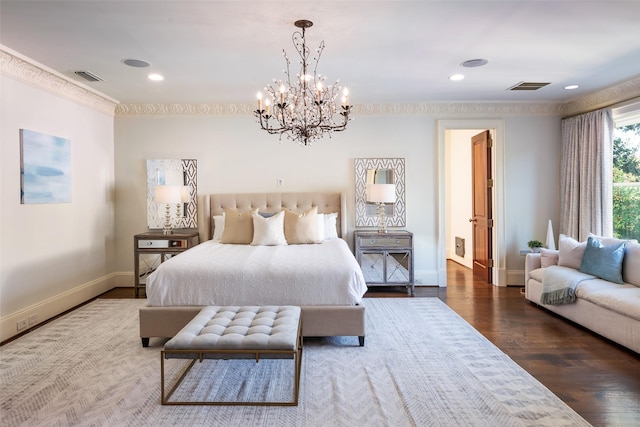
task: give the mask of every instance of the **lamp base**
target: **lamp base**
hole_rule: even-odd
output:
[[[385,210],[385,204],[383,203],[377,203],[376,209],[376,213],[378,222],[378,233],[387,233],[387,220]]]
[[[173,233],[171,225],[171,221],[170,206],[169,204],[166,204],[165,215],[165,223],[163,229],[163,234],[167,235]]]

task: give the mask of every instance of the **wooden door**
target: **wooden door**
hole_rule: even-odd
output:
[[[492,199],[493,181],[491,171],[491,149],[492,143],[490,133],[488,130],[472,137],[472,198],[472,216],[470,220],[472,224],[473,270],[474,275],[492,284],[492,269],[493,265],[492,254],[493,250],[492,239],[492,229],[493,225],[492,212]]]

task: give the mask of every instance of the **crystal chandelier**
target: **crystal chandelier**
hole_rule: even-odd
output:
[[[279,134],[282,142],[282,135],[286,135],[288,139],[305,146],[311,145],[323,137],[326,132],[331,139],[332,132],[345,130],[352,107],[349,103],[348,90],[338,85],[338,81],[330,85],[325,84],[326,77],[317,73],[317,65],[324,48],[324,41],[321,42],[312,61],[308,63],[310,52],[305,40],[305,30],[314,24],[307,20],[298,20],[294,24],[297,28],[301,28],[303,32],[295,31],[292,36],[293,43],[301,59],[301,71],[292,79],[290,71],[290,61],[285,50],[283,54],[286,62],[285,79],[273,79],[272,83],[265,87],[266,95],[264,102],[262,93],[258,92],[258,108],[254,113],[262,129],[271,134]],[[337,99],[342,91],[341,105],[337,105]]]

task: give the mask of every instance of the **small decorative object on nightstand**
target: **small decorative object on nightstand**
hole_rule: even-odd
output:
[[[414,295],[413,243],[413,233],[403,230],[398,230],[383,232],[358,230],[354,232],[356,258],[362,269],[365,280],[368,286],[406,286],[411,295]]]
[[[153,230],[143,233],[134,236],[134,290],[136,299],[140,296],[140,289],[145,288],[147,276],[154,271],[163,262],[167,259],[183,252],[199,243],[199,234],[197,229],[174,229],[172,234],[164,234],[162,230]]]

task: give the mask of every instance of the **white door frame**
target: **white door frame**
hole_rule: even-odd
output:
[[[437,254],[437,266],[438,286],[445,287],[447,283],[446,268],[446,200],[445,154],[446,130],[486,129],[491,130],[493,140],[492,161],[494,183],[493,220],[494,218],[493,237],[494,247],[492,256],[494,261],[492,280],[495,286],[507,286],[506,261],[506,245],[505,232],[506,228],[505,213],[505,185],[504,181],[505,171],[505,125],[503,119],[448,119],[446,120],[437,120],[437,148],[438,164],[437,179],[438,195]]]

